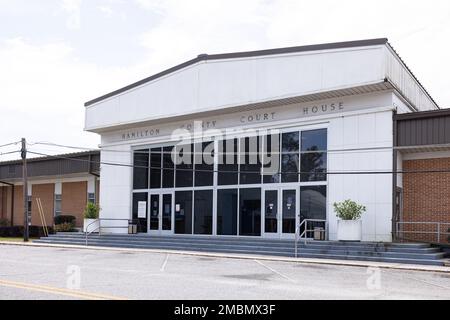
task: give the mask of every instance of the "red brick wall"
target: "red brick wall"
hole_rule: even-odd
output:
[[[447,232],[450,227],[450,172],[446,173],[415,173],[403,174],[403,192],[404,196],[403,203],[403,216],[402,220],[406,222],[434,222],[449,223],[446,225],[442,224],[442,231]],[[409,160],[403,162],[403,171],[409,171],[432,170],[450,170],[450,158],[441,158],[437,159]],[[404,230],[424,232],[421,234],[407,234],[414,240],[421,240],[437,242],[437,236],[432,234],[425,234],[425,232],[437,232],[437,225],[433,224],[428,224],[414,225],[410,225],[405,225]],[[447,242],[448,236],[444,235],[440,242]]]
[[[47,226],[53,226],[54,222],[54,194],[55,186],[52,182],[51,184],[42,184],[32,185],[32,226],[42,226],[41,220],[37,205],[36,199],[40,198],[41,200],[42,206],[44,213]]]
[[[87,202],[87,181],[81,182],[62,183],[62,214],[67,215],[72,215],[76,217],[76,226],[80,228],[83,224],[84,212]]]

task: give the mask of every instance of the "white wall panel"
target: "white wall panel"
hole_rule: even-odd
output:
[[[86,108],[86,129],[90,130],[146,120],[163,119],[168,117],[212,110],[296,96],[383,81],[382,66],[383,46],[335,50],[263,57],[219,60],[201,62],[158,79],[124,93],[97,103]]]
[[[330,153],[328,162],[330,170],[345,171],[392,171],[392,149],[393,144],[392,127],[392,112],[386,111],[350,116],[346,116],[342,119],[334,119],[330,121],[329,128],[330,135],[342,132],[344,137],[341,145],[337,144],[338,139],[332,138],[334,149],[348,149],[361,148],[360,152],[351,151],[340,154]],[[331,241],[336,239],[337,222],[332,203],[350,199],[366,206],[367,210],[362,219],[363,229],[363,241],[391,241],[392,189],[392,174],[346,174],[344,175],[330,175],[328,183],[329,219],[329,233]],[[366,150],[375,147],[386,147],[382,150]],[[391,134],[378,134],[378,130],[386,131]]]

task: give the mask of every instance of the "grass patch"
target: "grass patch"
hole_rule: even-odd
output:
[[[5,242],[23,242],[23,238],[9,237],[0,237],[0,242],[4,241]],[[32,242],[33,239],[30,238],[30,242]]]

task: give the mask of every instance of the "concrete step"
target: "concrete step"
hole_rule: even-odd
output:
[[[303,253],[298,255],[300,256],[298,257],[309,258],[328,259],[347,260],[362,261],[383,262],[396,263],[407,264],[428,265],[443,266],[442,260],[435,260],[413,259],[399,258],[377,257],[373,257],[351,256],[346,256],[323,254],[318,254],[314,253],[314,254]]]
[[[105,236],[97,236],[95,237],[89,237],[87,242],[97,241],[120,242],[127,243],[172,244],[176,245],[180,244],[182,245],[186,244],[195,245],[207,245],[211,246],[218,245],[216,246],[225,245],[243,245],[251,247],[252,246],[257,247],[261,246],[268,247],[291,248],[293,249],[295,245],[293,241],[286,242],[252,241],[236,241],[222,240],[218,241],[198,240],[190,238],[188,239],[164,238],[130,238],[124,239]],[[55,241],[63,240],[72,241],[81,241],[85,242],[85,237],[73,237],[65,236],[61,237],[57,236],[47,238],[50,240]]]
[[[291,239],[283,240],[285,239],[262,239],[258,237],[236,237],[232,236],[228,237],[206,236],[201,235],[189,236],[178,235],[168,236],[160,236],[138,235],[122,235],[104,234],[100,235],[96,234],[92,234],[87,238],[92,239],[99,239],[97,238],[106,239],[117,239],[126,241],[131,240],[141,240],[152,241],[156,240],[173,241],[188,241],[190,240],[198,242],[226,242],[243,243],[241,242],[250,243],[263,243],[286,244],[293,244],[295,240]],[[60,233],[53,235],[49,235],[49,238],[85,238],[85,235],[80,233]]]
[[[266,240],[230,239],[226,238],[206,239],[201,238],[197,239],[192,237],[142,237],[128,236],[130,237],[103,235],[91,235],[88,241],[116,241],[134,243],[150,243],[163,245],[169,243],[178,245],[192,244],[190,245],[206,244],[210,246],[237,245],[250,247],[254,246],[259,247],[261,246],[277,248],[294,248],[296,244],[291,240]],[[426,254],[439,253],[439,250],[435,248],[416,248],[378,245],[379,246],[372,246],[336,245],[332,245],[329,243],[314,243],[310,242],[306,244],[299,242],[297,246],[301,249],[314,249],[324,251],[343,251],[382,252],[393,252],[417,254]],[[85,237],[77,235],[58,235],[50,236],[49,239],[56,240],[81,240],[85,241]]]
[[[375,246],[355,246],[350,244],[345,246],[341,245],[324,244],[318,243],[317,244],[309,243],[305,244],[299,241],[298,247],[303,248],[307,248],[321,250],[334,250],[338,251],[343,250],[345,251],[352,250],[373,251],[378,252],[388,252],[411,253],[439,253],[439,248],[423,247],[417,248],[413,247],[409,247],[387,246],[383,245]]]
[[[244,248],[235,247],[231,248],[213,247],[189,246],[183,247],[167,245],[161,245],[153,246],[148,244],[136,243],[132,244],[128,243],[112,242],[99,241],[90,243],[89,246],[111,247],[124,248],[157,249],[165,250],[184,251],[214,252],[219,253],[268,255],[277,256],[294,257],[294,252],[290,250],[287,252],[283,250],[269,250],[265,248],[253,248],[253,250],[249,250]],[[303,252],[299,252],[298,257],[308,258],[331,259],[365,261],[371,261],[397,263],[403,263],[429,265],[436,265],[441,266],[444,264],[442,260],[428,259],[418,259],[402,257],[371,256],[351,255],[327,253],[309,252]],[[36,240],[37,243],[56,243],[61,244],[84,245],[83,241],[64,241]]]
[[[295,253],[294,245],[282,246],[275,246],[271,244],[255,244],[251,245],[243,243],[205,243],[190,241],[184,242],[180,241],[176,242],[154,241],[147,241],[135,239],[132,241],[123,241],[107,239],[90,239],[87,244],[94,245],[111,245],[116,244],[125,247],[131,245],[136,245],[147,248],[171,248],[183,250],[191,249],[211,250],[218,248],[222,250],[232,250],[237,249],[241,251],[256,252],[261,251],[274,252]],[[399,258],[418,259],[440,259],[444,257],[444,253],[413,253],[389,252],[359,249],[360,250],[338,250],[322,249],[306,247],[300,247],[297,252],[306,253],[312,253],[345,256],[362,256],[385,257]],[[84,245],[85,239],[63,238],[50,240],[54,242],[64,241],[65,243],[70,242],[75,244]]]
[[[128,244],[130,243],[110,242],[101,241],[103,242],[90,242],[89,246],[109,247],[126,248],[153,249],[180,251],[190,251],[213,252],[230,253],[251,254],[272,255],[281,256],[294,257],[294,251],[291,249],[286,250],[280,249],[254,248],[250,250],[247,248],[234,247],[228,248],[218,247],[184,246],[186,247],[167,245],[153,245],[138,243]],[[86,243],[79,241],[75,242],[73,241],[65,241],[63,240],[59,241],[37,240],[33,242],[42,243],[60,244],[83,245]]]
[[[151,236],[142,234],[134,235],[110,234],[91,234],[88,239],[89,246],[153,249],[208,252],[268,255],[276,256],[295,257],[295,245],[294,240],[266,239],[247,237],[201,236],[180,235],[166,236]],[[298,245],[298,256],[308,258],[334,259],[368,261],[440,265],[444,264],[444,254],[438,249],[426,244],[408,243],[349,242],[317,241],[300,241]],[[76,245],[85,245],[85,233],[59,233],[34,241],[38,243],[71,244]]]

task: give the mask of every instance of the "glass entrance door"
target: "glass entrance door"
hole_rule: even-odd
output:
[[[150,234],[173,234],[173,194],[171,193],[151,193],[149,196],[149,225],[148,229]]]
[[[263,233],[265,237],[272,238],[294,238],[298,213],[297,207],[299,207],[298,200],[299,202],[297,191],[295,188],[283,187],[267,189],[263,190],[264,196],[264,215]]]

